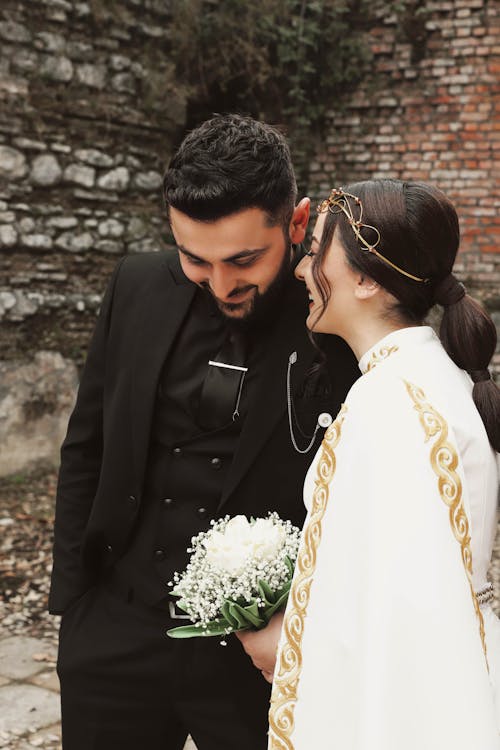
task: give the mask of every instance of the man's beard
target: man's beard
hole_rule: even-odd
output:
[[[227,303],[221,303],[213,294],[207,284],[202,284],[204,290],[208,293],[222,315],[227,325],[239,331],[244,331],[257,328],[268,322],[270,316],[281,300],[284,288],[291,276],[292,266],[292,252],[290,248],[286,253],[275,278],[264,292],[260,293],[255,285],[255,294],[246,302],[233,304]],[[246,304],[250,305],[248,311],[242,316],[231,315],[228,311],[232,309],[236,310]],[[234,294],[245,291],[245,287],[234,290]]]

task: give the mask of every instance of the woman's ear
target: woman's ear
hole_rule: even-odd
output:
[[[299,244],[304,241],[310,214],[310,198],[305,197],[297,205],[294,210],[290,224],[289,231],[290,239],[293,244]]]
[[[378,283],[369,277],[359,274],[354,289],[355,297],[360,300],[368,300],[381,292],[382,288]]]

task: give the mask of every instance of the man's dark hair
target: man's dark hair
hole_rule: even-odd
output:
[[[214,221],[248,208],[259,208],[266,212],[271,226],[282,224],[287,231],[296,200],[297,190],[289,148],[283,135],[273,127],[246,116],[230,114],[216,115],[188,134],[172,158],[163,179],[164,196],[168,208],[172,206],[192,218],[201,221]]]

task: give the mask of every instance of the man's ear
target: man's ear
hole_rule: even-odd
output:
[[[290,224],[289,231],[290,239],[293,244],[299,244],[304,241],[310,214],[310,198],[305,197],[297,205],[294,210]]]
[[[382,292],[382,287],[375,281],[367,276],[360,274],[357,279],[354,289],[354,294],[357,299],[362,300],[367,300]]]

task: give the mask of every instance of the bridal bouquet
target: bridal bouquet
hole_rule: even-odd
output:
[[[269,513],[267,518],[248,519],[243,515],[232,517],[227,516],[211,523],[211,529],[192,538],[191,556],[187,568],[182,574],[176,573],[171,583],[173,595],[179,598],[178,607],[187,613],[193,624],[171,629],[166,633],[172,638],[185,638],[199,636],[218,636],[245,629],[259,629],[265,627],[274,613],[285,605],[290,587],[300,539],[300,530],[288,521],[284,521],[275,513]]]

